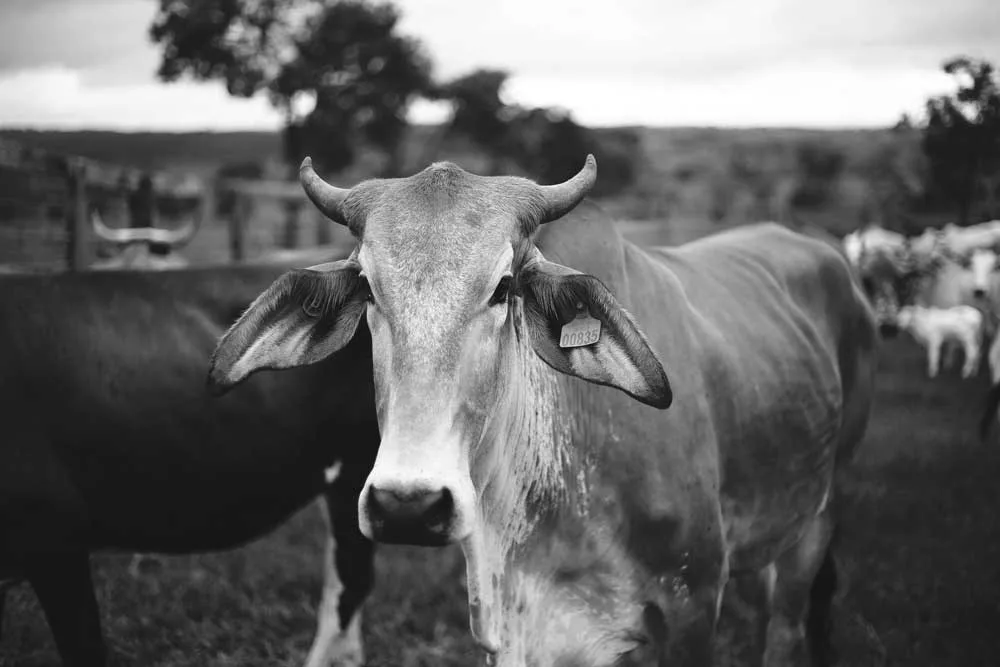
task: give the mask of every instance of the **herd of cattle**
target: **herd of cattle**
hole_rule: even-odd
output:
[[[927,350],[927,376],[934,378],[941,368],[943,350],[945,367],[951,366],[958,352],[963,351],[962,377],[969,378],[979,372],[984,351],[993,387],[1000,387],[1000,338],[997,334],[1000,321],[1000,219],[964,227],[949,224],[940,229],[928,228],[916,237],[908,237],[875,226],[851,233],[842,240],[845,253],[862,280],[884,332],[907,331]],[[987,413],[981,426],[987,428],[993,416]]]
[[[232,266],[0,276],[0,408],[6,431],[0,446],[0,579],[32,584],[65,665],[107,664],[88,558],[96,550],[181,553],[231,548],[261,536],[321,495],[329,529],[323,597],[308,667],[363,664],[359,611],[372,585],[374,543],[460,544],[466,558],[470,630],[492,665],[709,665],[726,582],[738,576],[757,588],[766,666],[828,665],[828,622],[835,588],[836,470],[848,464],[866,429],[874,390],[880,327],[905,326],[930,340],[951,335],[976,318],[918,308],[959,308],[967,286],[974,303],[992,296],[991,243],[972,242],[957,229],[908,240],[874,229],[833,244],[771,224],[749,225],[673,248],[641,248],[625,240],[600,208],[584,199],[597,178],[596,161],[590,155],[580,173],[563,183],[544,187],[523,178],[477,176],[441,162],[407,178],[367,181],[347,190],[325,183],[305,161],[300,176],[306,195],[328,219],[348,228],[356,241],[349,254],[322,247]]]

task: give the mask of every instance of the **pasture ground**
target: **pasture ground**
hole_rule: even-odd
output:
[[[834,621],[834,640],[841,666],[974,667],[1000,664],[1000,437],[996,430],[986,444],[979,443],[975,429],[988,384],[984,376],[962,383],[953,369],[932,382],[924,377],[923,352],[907,337],[885,343],[875,412],[854,471],[844,479],[843,524],[838,553],[842,580]],[[93,560],[104,626],[118,664],[154,667],[300,666],[312,639],[320,586],[321,528],[318,511],[312,506],[271,535],[240,549],[211,555],[166,558],[165,565],[134,580],[128,573],[129,556],[101,555]],[[382,547],[377,555],[377,585],[365,614],[364,634],[370,665],[398,667],[453,667],[479,664],[469,634],[464,589],[464,564],[457,548],[433,549]],[[22,585],[9,593],[0,650],[0,665],[31,667],[58,664],[50,635],[30,589]],[[722,664],[744,664],[750,630],[746,610],[737,598],[729,595],[719,650]]]

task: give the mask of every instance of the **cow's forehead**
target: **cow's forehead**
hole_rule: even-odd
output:
[[[524,237],[524,207],[530,215],[530,201],[525,201],[521,179],[480,177],[467,173],[452,164],[436,164],[412,177],[389,182],[367,196],[361,259],[367,271],[389,279],[393,276],[464,276],[490,270],[499,256],[507,252],[511,244]]]

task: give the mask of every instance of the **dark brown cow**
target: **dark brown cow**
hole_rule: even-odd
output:
[[[105,653],[90,576],[88,553],[97,550],[184,553],[232,548],[263,535],[323,493],[332,527],[318,630],[307,666],[327,667],[335,657],[347,665],[362,664],[358,610],[372,583],[372,544],[357,530],[357,496],[371,465],[379,441],[372,394],[370,345],[364,333],[341,353],[311,368],[261,375],[223,397],[213,398],[205,390],[205,366],[220,335],[282,271],[330,258],[329,249],[283,256],[280,263],[156,272],[118,271],[0,277],[0,422],[0,578],[27,578],[39,597],[65,665],[104,665]]]

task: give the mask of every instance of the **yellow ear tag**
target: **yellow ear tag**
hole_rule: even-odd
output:
[[[572,348],[592,345],[599,341],[603,324],[598,320],[590,316],[583,304],[577,303],[578,312],[574,319],[562,326],[559,344],[560,348]]]

